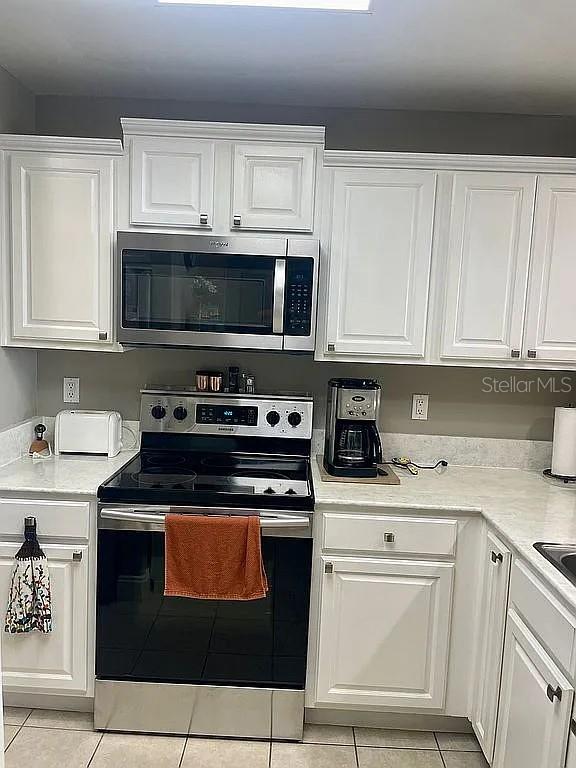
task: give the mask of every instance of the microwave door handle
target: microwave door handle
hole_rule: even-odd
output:
[[[282,334],[284,331],[284,307],[286,280],[286,259],[276,259],[274,272],[273,303],[272,330],[274,334]]]

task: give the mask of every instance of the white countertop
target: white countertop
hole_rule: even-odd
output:
[[[314,459],[313,475],[316,504],[318,509],[337,508],[363,509],[378,507],[391,507],[405,511],[420,510],[469,514],[483,514],[487,520],[514,550],[529,562],[540,575],[571,608],[576,610],[576,587],[534,549],[533,544],[539,541],[576,544],[576,487],[546,479],[538,472],[509,469],[450,466],[440,472],[423,469],[417,477],[397,469],[401,482],[400,486],[329,482],[322,482]]]
[[[46,459],[21,458],[0,468],[0,494],[15,493],[35,493],[39,494],[52,493],[64,495],[68,494],[88,496],[95,496],[100,485],[137,454],[137,450],[127,450],[112,458],[97,456],[56,456]]]
[[[576,588],[532,547],[535,541],[576,544],[576,488],[545,479],[540,473],[513,469],[451,466],[440,472],[423,470],[416,478],[398,469],[401,482],[399,486],[328,482],[321,481],[315,459],[312,463],[316,504],[318,509],[343,508],[360,510],[378,507],[405,510],[460,514],[482,514],[514,550],[528,561],[568,605],[576,611]],[[49,494],[95,496],[99,486],[136,455],[136,450],[122,452],[113,459],[91,456],[60,456],[45,460],[35,460],[25,457],[0,468],[0,494]]]

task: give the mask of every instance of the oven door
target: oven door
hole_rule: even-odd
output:
[[[312,543],[310,536],[310,517],[306,514],[273,512],[261,514],[263,560],[269,583],[269,592],[266,598],[250,601],[214,601],[164,596],[164,510],[156,508],[104,508],[99,511],[98,536],[96,674],[98,680],[302,690],[305,686]]]
[[[118,340],[123,343],[175,346],[221,346],[260,349],[283,349],[287,241],[283,239],[239,239],[219,240],[202,236],[191,236],[144,233],[118,233]]]

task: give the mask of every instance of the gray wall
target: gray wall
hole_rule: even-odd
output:
[[[256,373],[261,391],[283,389],[309,390],[318,397],[317,423],[323,422],[326,381],[332,376],[361,375],[378,377],[383,386],[382,428],[389,431],[545,439],[551,439],[553,406],[568,403],[570,395],[536,391],[537,374],[516,377],[530,382],[531,392],[500,394],[483,392],[482,377],[496,375],[506,380],[511,374],[492,370],[382,365],[342,365],[315,362],[306,357],[195,351],[142,350],[119,354],[55,352],[39,352],[39,412],[50,416],[62,408],[62,376],[81,377],[81,408],[117,408],[128,418],[138,417],[139,389],[147,384],[175,383],[192,384],[195,369],[237,364]],[[37,131],[44,134],[114,137],[120,136],[119,116],[326,125],[328,147],[336,148],[509,154],[576,155],[576,118],[488,114],[319,109],[241,104],[192,103],[173,101],[45,96],[36,99]],[[431,394],[430,417],[426,423],[409,419],[411,394],[417,391]]]
[[[138,418],[139,390],[146,385],[176,384],[193,385],[195,370],[206,368],[225,370],[227,365],[237,365],[256,374],[259,391],[297,390],[311,392],[316,398],[316,425],[323,424],[326,385],[329,378],[335,376],[369,376],[377,378],[383,386],[381,425],[385,431],[531,439],[552,439],[553,406],[570,403],[571,394],[537,390],[538,373],[515,374],[522,391],[515,394],[483,392],[485,376],[508,380],[511,373],[497,369],[447,368],[407,365],[317,363],[306,356],[265,353],[250,353],[151,349],[130,351],[122,354],[39,351],[39,413],[52,415],[62,408],[62,376],[80,376],[81,408],[118,409],[125,418]],[[430,393],[429,421],[410,420],[411,397],[412,393]],[[555,374],[556,388],[561,388],[563,374]],[[568,377],[572,387],[576,387],[576,377]],[[545,384],[549,374],[540,374]]]
[[[36,99],[37,132],[43,134],[81,136],[120,137],[120,116],[289,124],[314,124],[326,126],[327,148],[466,153],[554,155],[576,155],[576,117],[497,114],[350,109],[317,109],[306,107],[242,104],[226,104],[162,100],[41,96]]]
[[[37,357],[34,351],[28,350],[0,348],[0,429],[31,417],[36,414],[36,371]],[[34,133],[34,96],[4,70],[0,68],[0,133]]]

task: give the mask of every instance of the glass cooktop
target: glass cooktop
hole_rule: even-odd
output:
[[[294,507],[312,499],[309,464],[308,460],[300,457],[272,457],[268,455],[254,455],[167,451],[142,451],[99,489],[99,500],[132,503],[185,504],[210,503],[215,504],[230,503],[240,505],[250,498],[249,504],[259,503],[274,507],[281,506]]]

